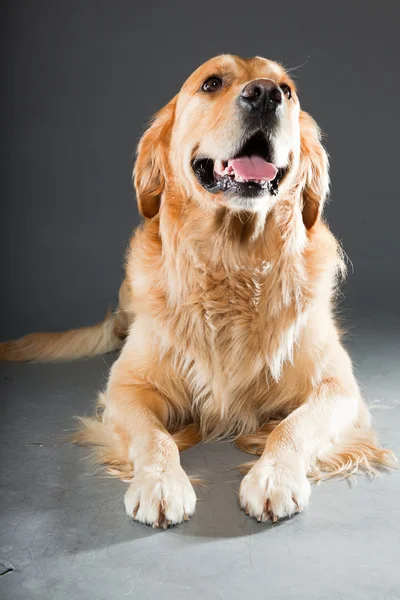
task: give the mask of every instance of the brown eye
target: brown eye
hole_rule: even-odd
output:
[[[207,79],[203,84],[201,89],[204,91],[209,93],[214,92],[218,90],[222,87],[222,81],[219,77],[213,76]]]
[[[292,92],[290,86],[286,84],[281,84],[280,87],[282,91],[286,96],[289,99],[293,98],[292,97]]]

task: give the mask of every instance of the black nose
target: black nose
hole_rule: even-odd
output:
[[[275,112],[279,105],[281,105],[283,97],[282,92],[276,83],[269,79],[256,79],[246,85],[242,91],[239,99],[242,105],[247,107],[248,109],[267,112]]]

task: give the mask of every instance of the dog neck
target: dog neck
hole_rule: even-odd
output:
[[[296,198],[290,196],[285,200],[280,200],[270,212],[235,212],[225,207],[208,210],[193,201],[187,203],[184,211],[177,202],[171,203],[164,199],[160,213],[159,231],[166,260],[174,262],[178,256],[183,256],[188,263],[204,272],[218,270],[230,272],[239,268],[250,270],[268,262],[277,262],[281,259],[286,262],[290,256],[294,258],[302,253],[307,243],[307,235],[302,219],[299,203]]]

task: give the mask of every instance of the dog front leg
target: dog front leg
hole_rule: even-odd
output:
[[[129,382],[126,365],[115,363],[107,392],[108,401],[106,412],[106,419],[122,427],[128,440],[129,458],[134,466],[134,477],[125,495],[125,507],[128,515],[138,521],[157,527],[165,528],[188,519],[195,512],[196,496],[188,477],[181,466],[178,447],[166,428],[168,410],[165,401],[158,392],[147,383],[138,381],[133,384]]]
[[[316,456],[333,441],[342,432],[348,427],[353,425],[357,419],[360,402],[359,392],[355,381],[346,386],[333,377],[324,380],[309,396],[306,401],[278,425],[268,437],[263,454],[242,481],[239,494],[240,505],[248,514],[260,521],[272,520],[287,517],[304,509],[309,500],[311,490],[307,475]]]

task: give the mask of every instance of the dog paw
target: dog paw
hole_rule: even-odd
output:
[[[128,516],[142,523],[149,524],[156,528],[163,528],[180,523],[189,519],[195,512],[196,496],[188,477],[180,465],[169,469],[161,470],[150,467],[143,467],[136,473],[125,495],[125,508]]]
[[[252,468],[242,481],[239,494],[240,507],[250,516],[256,518],[258,522],[270,520],[275,523],[278,519],[292,516],[294,514],[302,511],[308,503],[311,491],[310,484],[306,476],[304,465],[298,456],[291,457],[284,461],[263,456]]]

